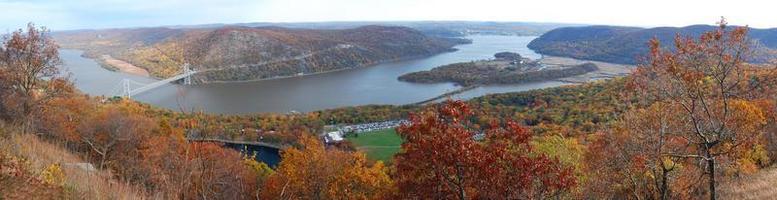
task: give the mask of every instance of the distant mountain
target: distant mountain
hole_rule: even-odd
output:
[[[219,81],[240,81],[323,72],[370,65],[386,61],[431,55],[454,50],[453,45],[469,42],[462,39],[434,37],[428,36],[417,30],[405,27],[389,26],[364,26],[348,29],[307,29],[272,27],[255,27],[229,26],[216,28],[154,28],[91,30],[60,32],[54,33],[54,38],[65,48],[84,49],[87,57],[98,58],[102,55],[108,55],[147,69],[156,77],[166,77],[175,74],[180,70],[181,62],[192,63],[195,69],[202,71],[196,79],[204,82]]]
[[[697,37],[704,32],[714,30],[717,26],[699,25],[682,27],[667,27],[647,28],[608,26],[565,27],[552,30],[542,35],[531,42],[528,47],[536,52],[547,55],[569,57],[581,59],[600,61],[624,64],[637,64],[640,58],[648,53],[648,41],[654,37],[659,39],[664,46],[671,48],[676,35]],[[758,62],[763,62],[773,57],[771,52],[777,48],[777,29],[751,29],[749,35],[756,43],[756,57],[751,61]]]
[[[416,29],[428,35],[447,37],[456,37],[473,34],[512,35],[537,36],[555,28],[573,26],[581,26],[574,24],[548,23],[524,22],[498,22],[476,21],[366,21],[362,22],[356,21],[346,22],[306,22],[284,23],[271,23],[265,22],[247,23],[231,24],[235,26],[258,27],[274,26],[288,28],[325,29],[347,29],[370,25],[391,26],[402,26]],[[205,25],[171,26],[169,28],[217,28],[231,25],[227,24],[207,24]]]

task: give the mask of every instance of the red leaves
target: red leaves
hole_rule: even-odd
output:
[[[529,142],[532,135],[528,130],[514,122],[508,122],[503,126],[494,125],[486,130],[474,129],[467,119],[473,115],[466,103],[459,101],[448,101],[436,109],[411,116],[411,124],[399,127],[399,132],[406,141],[402,148],[403,152],[396,156],[397,172],[396,182],[400,193],[405,197],[438,198],[448,199],[455,198],[461,199],[480,198],[491,199],[496,198],[519,199],[548,197],[569,189],[577,184],[571,168],[564,167],[555,159],[533,152]],[[475,138],[483,138],[482,141]]]

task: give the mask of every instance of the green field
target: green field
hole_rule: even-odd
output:
[[[384,129],[375,131],[360,133],[356,136],[350,136],[345,138],[354,144],[359,149],[365,152],[368,158],[374,160],[381,160],[385,162],[391,162],[393,155],[399,152],[402,141],[400,137],[396,132],[395,129]]]

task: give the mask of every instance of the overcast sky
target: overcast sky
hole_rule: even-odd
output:
[[[362,21],[454,20],[497,21],[551,22],[643,26],[683,26],[693,24],[712,24],[722,16],[726,16],[732,24],[745,25],[756,27],[777,27],[777,6],[769,0],[638,0],[489,0],[217,0],[0,0],[0,32],[7,32],[22,27],[29,21],[55,30],[172,25],[183,25],[219,23],[268,22]]]

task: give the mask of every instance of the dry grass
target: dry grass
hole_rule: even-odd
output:
[[[619,77],[627,75],[636,67],[632,65],[626,65],[595,61],[582,60],[564,57],[546,56],[542,60],[543,63],[551,66],[556,65],[576,65],[585,63],[590,62],[596,64],[599,70],[593,72],[575,76],[559,79],[567,82],[578,83],[583,83],[595,80],[603,79],[607,79],[615,77]]]
[[[144,69],[131,64],[124,61],[120,60],[114,58],[109,55],[103,55],[101,58],[105,63],[118,69],[122,72],[147,77],[149,77],[149,73],[148,71]]]
[[[74,165],[76,163],[87,163],[84,160],[73,154],[61,146],[43,141],[36,136],[31,134],[8,134],[6,138],[0,138],[0,151],[4,151],[16,156],[23,157],[29,160],[32,170],[38,172],[42,171],[47,167],[54,164],[60,164],[65,177],[63,183],[70,199],[147,199],[139,189],[126,183],[119,182],[112,178],[111,174],[105,170],[85,170]]]
[[[761,170],[757,173],[729,180],[720,185],[720,199],[777,199],[777,168],[773,167]]]

